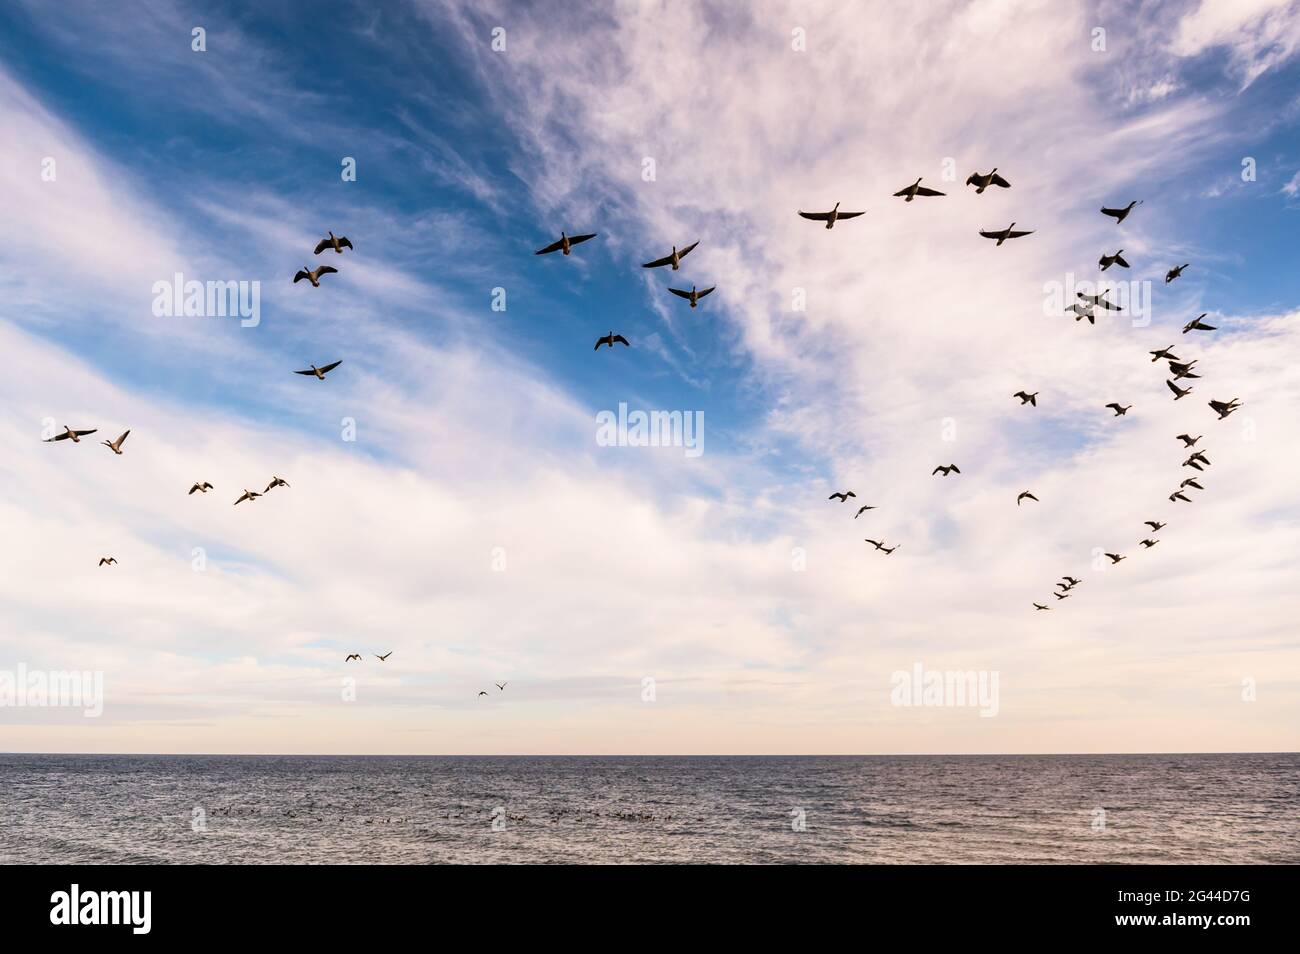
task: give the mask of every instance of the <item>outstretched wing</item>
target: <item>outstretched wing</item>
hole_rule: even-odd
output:
[[[1117,253],[1114,257],[1114,262],[1122,267],[1126,268],[1130,267],[1128,262],[1124,258]]]
[[[297,283],[301,280],[306,279],[309,277],[307,272],[304,270],[300,270],[294,275],[293,283]]]
[[[1101,213],[1105,215],[1117,218],[1121,217],[1126,213],[1126,209],[1108,208],[1101,208]]]
[[[1027,230],[1023,231],[1010,231],[1005,234],[1008,239],[1026,236],[1026,235],[1033,234],[1034,230]]]
[[[298,374],[303,375],[315,376],[315,371],[311,370],[301,370],[293,372]]]
[[[985,230],[980,230],[979,234],[983,237],[991,239],[998,239],[1002,237],[1003,233],[1001,232],[992,232]]]
[[[684,299],[690,300],[692,294],[688,291],[685,291],[673,288],[667,289],[673,294]]]
[[[943,196],[945,193],[925,187],[918,187],[916,190],[916,194],[922,196]],[[897,195],[902,193],[896,193]]]
[[[331,363],[321,367],[319,370],[323,373],[327,373],[337,367],[342,363],[340,358],[340,360]]]
[[[554,242],[536,251],[535,254],[540,255],[551,253],[560,250],[563,246],[563,239]]]
[[[590,239],[596,237],[597,233],[591,233],[582,235],[570,236],[569,239],[570,245],[581,243]]]
[[[699,243],[698,239],[697,241],[686,247],[678,250],[678,255],[679,259],[684,257],[696,247]]]
[[[89,435],[97,432],[97,429],[90,429],[86,430],[78,430],[72,432],[79,437]]]
[[[1005,188],[1010,188],[1010,183],[1001,176],[995,173],[991,175],[990,184]]]
[[[672,256],[670,255],[641,265],[644,268],[653,268],[671,264],[672,262]]]
[[[337,273],[338,269],[334,267],[326,265],[323,265],[317,268],[317,277],[330,273]]]
[[[628,340],[620,334],[612,337],[611,343],[621,343],[626,346],[630,346]]]
[[[696,297],[701,298],[706,296],[715,290],[716,286],[712,286],[708,288],[703,290],[699,290]]]
[[[327,248],[333,247],[330,239],[323,239],[319,241],[314,250],[314,254],[318,255]]]
[[[838,213],[837,218],[842,220],[854,218],[866,213],[865,210],[858,212],[842,212]]]
[[[828,221],[830,218],[830,213],[820,213],[806,212],[799,210],[798,215],[806,219],[817,221]]]
[[[350,249],[354,249],[354,247],[348,238],[344,237],[338,237],[337,240],[340,247],[345,247]]]

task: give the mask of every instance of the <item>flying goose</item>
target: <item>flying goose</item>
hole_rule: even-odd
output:
[[[887,555],[892,554],[898,545],[891,547],[886,547],[883,542],[870,539],[865,539],[864,542],[867,542],[873,545],[877,550],[885,552]]]
[[[1148,549],[1156,545],[1160,540],[1153,540],[1148,538],[1138,542],[1140,545]]]
[[[189,496],[196,492],[205,493],[214,487],[209,483],[205,481],[194,483],[188,492]]]
[[[111,557],[102,557],[99,561],[98,565],[101,566],[108,564],[109,565],[114,565],[118,562],[114,558],[110,556]]]
[[[1199,359],[1194,359],[1190,362],[1180,362],[1171,360],[1169,363],[1170,370],[1175,379],[1188,378],[1201,378],[1199,374],[1194,373],[1191,369],[1196,364]]]
[[[838,212],[840,202],[836,204],[830,212],[820,213],[798,211],[798,215],[809,220],[826,222],[826,229],[830,230],[839,219],[851,219],[866,213],[862,212]]]
[[[1095,324],[1095,310],[1093,305],[1084,305],[1077,302],[1073,302],[1065,309],[1067,313],[1074,314],[1076,322],[1082,319],[1086,318],[1090,324]]]
[[[1171,346],[1154,351],[1148,352],[1153,355],[1152,363],[1162,359],[1167,359],[1173,361],[1178,361],[1177,357],[1172,352],[1173,344]]]
[[[1053,593],[1053,596],[1059,600],[1063,600],[1069,597],[1068,592],[1062,592],[1060,593]]]
[[[1082,292],[1077,292],[1076,297],[1081,300],[1089,303],[1094,306],[1099,305],[1108,310],[1114,310],[1118,312],[1122,312],[1123,308],[1106,300],[1106,295],[1109,294],[1109,288],[1096,295],[1086,295]]]
[[[264,493],[269,493],[270,490],[280,486],[287,487],[291,486],[284,480],[283,479],[273,475],[272,481],[268,484]]]
[[[1194,461],[1198,461],[1209,467],[1211,463],[1202,451],[1196,451],[1190,455],[1189,460]]]
[[[859,517],[865,512],[871,509],[876,509],[876,507],[871,505],[864,505],[859,509],[855,515],[855,520]]]
[[[1186,467],[1190,467],[1198,471],[1204,471],[1204,468],[1198,460],[1196,456],[1192,456],[1183,462],[1181,466]]]
[[[1115,413],[1115,416],[1121,416],[1126,414],[1129,409],[1131,409],[1132,405],[1126,406],[1122,406],[1116,402],[1113,402],[1106,405],[1107,409],[1113,409]]]
[[[1003,188],[1010,188],[1010,183],[998,174],[996,166],[987,174],[973,173],[966,179],[965,185],[977,185],[976,194],[982,194],[991,184]]]
[[[1017,498],[1017,505],[1018,507],[1023,499],[1030,499],[1036,502],[1039,502],[1037,497],[1030,492],[1026,491],[1020,493]]]
[[[1181,490],[1173,492],[1169,497],[1169,501],[1174,502],[1180,500],[1186,502],[1192,502],[1190,498],[1185,495]]]
[[[1180,277],[1184,269],[1189,266],[1189,263],[1172,268],[1168,271],[1165,277],[1165,283],[1167,284]]]
[[[293,372],[302,375],[313,376],[320,380],[324,380],[327,373],[331,371],[342,363],[341,359],[319,368],[312,364],[308,370],[301,370]]]
[[[996,245],[1001,246],[1005,241],[1027,235],[1032,234],[1034,230],[1013,231],[1014,221],[1009,226],[1002,230],[995,231],[987,230],[980,230],[979,234],[983,237],[996,240]]]
[[[377,653],[375,657],[381,661],[385,661],[391,656],[393,651],[390,651],[389,653],[382,655],[377,655]]]
[[[1012,395],[1015,398],[1019,398],[1023,407],[1027,403],[1036,407],[1036,397],[1039,392],[1028,393],[1023,390],[1021,390]]]
[[[1104,554],[1112,561],[1112,564],[1116,564],[1126,558],[1125,556],[1108,552]]]
[[[1200,440],[1203,435],[1199,435],[1194,438],[1185,433],[1176,436],[1176,438],[1184,442],[1185,448],[1194,446]]]
[[[43,441],[50,442],[71,439],[74,443],[79,443],[82,436],[86,436],[97,432],[97,429],[75,430],[69,427],[65,426],[65,432]]]
[[[690,302],[690,307],[693,309],[697,307],[699,299],[709,294],[714,290],[716,286],[712,286],[699,292],[694,284],[690,292],[674,288],[668,288],[671,293]]]
[[[957,466],[958,465],[939,465],[932,472],[932,476],[936,474],[942,473],[943,476],[948,476],[952,473],[960,474],[961,472]]]
[[[1099,260],[1100,269],[1103,271],[1107,270],[1112,265],[1116,264],[1124,268],[1130,268],[1129,264],[1122,256],[1123,249],[1119,249],[1114,255],[1109,255],[1103,254]]]
[[[1068,582],[1071,588],[1078,585],[1082,581],[1069,576],[1063,576],[1061,579]]]
[[[353,249],[353,245],[347,237],[337,236],[331,231],[328,231],[328,237],[319,241],[314,250],[314,254],[318,255],[327,248],[331,248],[337,253],[341,255],[343,248]]]
[[[1035,602],[1031,605],[1038,611],[1043,611],[1050,610],[1050,606],[1043,605]]]
[[[542,255],[560,251],[566,256],[570,255],[572,246],[596,237],[597,233],[568,236],[562,231],[560,239],[536,251],[535,255]]]
[[[1200,321],[1209,314],[1203,313],[1185,325],[1183,329],[1184,334],[1192,330],[1212,331],[1217,330],[1217,326],[1210,326]]]
[[[337,269],[331,266],[325,265],[321,265],[314,270],[310,270],[305,266],[295,274],[293,281],[295,284],[299,281],[305,278],[310,282],[313,287],[320,287],[320,279],[324,274],[337,273]]]
[[[244,489],[242,496],[236,500],[234,506],[246,500],[251,501],[256,498],[262,496],[262,494],[251,491],[247,489]]]
[[[1196,478],[1189,478],[1184,480],[1180,484],[1180,489],[1190,486],[1199,490],[1204,490],[1203,485],[1199,484]]]
[[[920,196],[926,197],[933,196],[943,196],[946,194],[939,191],[920,186],[923,177],[917,179],[915,183],[895,193],[894,197],[905,197],[905,202],[911,202],[915,197]]]
[[[1116,224],[1122,223],[1136,205],[1142,204],[1141,200],[1133,200],[1126,206],[1122,208],[1106,208],[1104,207],[1100,210],[1102,214],[1116,218]]]
[[[504,691],[505,686],[508,685],[508,682],[501,683],[493,683],[500,691]]]
[[[479,697],[488,696],[489,694],[485,691],[479,691],[478,694]]]
[[[598,339],[594,350],[598,350],[603,345],[607,345],[611,350],[616,342],[630,347],[629,343],[626,338],[620,334],[616,335],[611,331],[608,335]]]
[[[1220,420],[1227,417],[1241,405],[1235,397],[1228,402],[1223,402],[1215,400],[1211,400],[1209,404],[1219,415]]]
[[[1167,385],[1174,394],[1174,400],[1176,401],[1189,394],[1193,391],[1190,386],[1186,388],[1180,388],[1175,384],[1173,380],[1167,380]]]
[[[842,503],[846,501],[849,497],[856,497],[856,494],[852,490],[844,492],[835,492],[828,497],[828,500],[837,499]]]
[[[352,653],[345,657],[345,661],[362,661],[361,655],[356,653]]]
[[[121,434],[116,440],[111,442],[107,441],[101,441],[102,444],[110,449],[115,454],[120,456],[122,453],[121,447],[131,431],[129,429]]]
[[[1165,526],[1165,523],[1156,521],[1144,521],[1145,524],[1151,528],[1153,532],[1157,532]]]
[[[697,240],[696,242],[680,250],[674,245],[671,254],[659,259],[643,264],[642,268],[654,268],[661,267],[665,265],[671,265],[671,270],[678,270],[680,265],[680,259],[683,258],[699,244]]]

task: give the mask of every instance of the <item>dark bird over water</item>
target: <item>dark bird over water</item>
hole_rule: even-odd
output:
[[[341,365],[342,361],[339,360],[318,368],[313,363],[308,370],[300,370],[293,372],[302,375],[313,376],[320,380],[324,380],[326,374]]]
[[[1183,264],[1183,265],[1172,268],[1166,273],[1165,282],[1167,284],[1180,277],[1185,268],[1190,266],[1187,264]]]
[[[654,268],[661,267],[665,265],[671,265],[671,270],[678,270],[680,265],[680,259],[684,257],[698,245],[698,241],[679,250],[674,244],[672,251],[669,255],[644,264],[642,268]]]
[[[331,266],[325,265],[321,265],[314,270],[310,270],[305,266],[295,274],[293,281],[295,284],[303,279],[307,279],[313,287],[320,287],[320,278],[324,275],[333,273],[337,273],[337,269]]]
[[[1113,265],[1118,265],[1124,268],[1130,268],[1129,264],[1122,256],[1123,249],[1119,249],[1114,255],[1102,255],[1099,260],[1100,269],[1104,271]]]
[[[1027,403],[1036,407],[1036,397],[1039,392],[1028,393],[1023,390],[1013,393],[1013,397],[1020,399],[1022,406]]]
[[[189,496],[196,492],[206,493],[209,490],[214,489],[210,483],[205,481],[194,483],[188,492]]]
[[[1135,207],[1137,205],[1141,204],[1141,200],[1135,200],[1130,202],[1127,206],[1120,208],[1106,208],[1104,207],[1100,210],[1102,214],[1112,217],[1116,219],[1116,224],[1122,223],[1125,219]]]
[[[1180,389],[1172,380],[1167,380],[1167,384],[1174,395],[1174,400],[1176,401],[1189,394],[1192,392],[1192,388],[1190,387]]]
[[[1122,406],[1116,402],[1113,402],[1106,405],[1107,409],[1111,409],[1115,412],[1115,416],[1120,416],[1124,415],[1131,409],[1132,405],[1126,406]]]
[[[976,185],[976,195],[983,193],[990,186],[997,186],[1001,188],[1010,188],[1010,183],[997,173],[997,167],[994,167],[988,174],[972,173],[965,182],[966,185]]]
[[[115,440],[111,442],[107,441],[101,441],[101,444],[107,447],[116,455],[122,455],[122,446],[130,432],[129,428]]]
[[[1017,498],[1017,505],[1019,506],[1024,499],[1029,499],[1038,502],[1038,498],[1030,492],[1026,491],[1020,493]]]
[[[535,255],[542,255],[560,251],[566,256],[571,254],[572,246],[596,237],[597,233],[569,236],[562,231],[560,239],[536,251]]]
[[[1002,230],[995,231],[987,230],[980,230],[979,234],[983,237],[996,240],[996,245],[1000,246],[1006,241],[1032,234],[1034,230],[1028,230],[1014,231],[1015,222],[1012,222],[1009,226]]]
[[[620,334],[616,335],[611,331],[609,334],[598,339],[594,349],[598,351],[602,345],[606,345],[612,349],[615,343],[620,343],[626,346],[630,346],[626,338]]]
[[[894,197],[905,197],[905,202],[911,202],[915,197],[920,196],[926,197],[935,196],[942,196],[946,193],[920,186],[921,178],[918,178],[915,183],[895,193]]]
[[[841,503],[846,502],[848,498],[857,496],[852,490],[844,492],[835,492],[828,497],[828,500],[838,499]]]
[[[952,473],[960,474],[961,472],[957,466],[958,465],[941,465],[932,470],[932,476],[936,474],[942,473],[943,476],[948,476]]]
[[[80,438],[97,432],[97,429],[74,430],[69,427],[65,426],[65,432],[43,441],[48,442],[59,441],[69,439],[76,443],[80,443]]]
[[[335,236],[333,232],[329,230],[328,238],[320,240],[315,248],[314,254],[318,255],[327,248],[331,248],[337,253],[341,255],[343,248],[353,249],[353,245],[348,238],[341,236]]]
[[[851,219],[866,213],[864,212],[838,212],[840,202],[836,204],[830,212],[819,213],[799,211],[798,215],[809,220],[826,222],[826,229],[832,229],[836,221],[843,219]]]
[[[681,289],[669,288],[668,291],[677,296],[689,301],[691,308],[696,308],[699,300],[712,292],[716,286],[712,286],[703,290],[698,290],[694,284],[689,292]]]
[[[1194,330],[1210,331],[1217,330],[1217,326],[1211,326],[1202,322],[1201,319],[1205,318],[1208,313],[1203,313],[1185,325],[1183,329],[1184,334]]]

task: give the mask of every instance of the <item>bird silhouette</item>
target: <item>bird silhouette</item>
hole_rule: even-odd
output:
[[[287,481],[283,480],[283,479],[273,475],[273,476],[264,493],[269,493],[270,490],[282,486],[286,488],[290,486]]]
[[[1120,208],[1106,208],[1104,207],[1100,210],[1102,214],[1115,218],[1117,224],[1122,223],[1125,219],[1136,206],[1141,204],[1141,200],[1135,200],[1130,202],[1127,206]]]
[[[1109,255],[1103,254],[1099,260],[1099,266],[1102,271],[1108,270],[1113,265],[1118,265],[1124,268],[1130,268],[1129,264],[1122,256],[1123,249],[1119,249],[1114,255]]]
[[[897,544],[893,547],[886,547],[883,542],[870,539],[865,539],[864,542],[867,542],[873,545],[877,550],[882,551],[887,555],[892,553],[897,548]]]
[[[1025,499],[1029,499],[1038,502],[1038,498],[1030,492],[1026,491],[1020,493],[1017,498],[1017,507]]]
[[[920,186],[921,178],[919,178],[912,184],[893,194],[896,197],[904,197],[906,202],[910,202],[918,196],[928,197],[945,195],[946,194],[929,188]]]
[[[1033,234],[1033,230],[1028,230],[1014,231],[1015,222],[1012,222],[1009,226],[1002,230],[980,230],[979,234],[983,237],[996,240],[996,246],[999,247],[1005,242],[1009,240]]]
[[[1027,403],[1036,407],[1036,397],[1039,392],[1027,393],[1025,391],[1021,390],[1012,395],[1014,397],[1020,399],[1022,406]]]
[[[1200,440],[1203,435],[1199,435],[1194,438],[1185,433],[1176,436],[1176,439],[1183,441],[1186,447],[1192,447]]]
[[[382,655],[377,655],[376,653],[376,658],[381,661],[385,661],[391,656],[393,651],[389,651],[389,653]]]
[[[961,472],[957,466],[958,465],[939,465],[932,472],[932,476],[936,474],[942,473],[943,476],[948,476],[952,473],[960,474]]]
[[[1235,397],[1228,402],[1223,402],[1215,400],[1208,402],[1209,406],[1218,413],[1220,419],[1225,418],[1240,407],[1240,403]]]
[[[693,309],[697,307],[699,300],[714,291],[716,286],[709,287],[703,290],[697,290],[697,286],[693,285],[690,291],[673,288],[668,288],[669,292],[688,301]]]
[[[536,251],[534,255],[542,255],[560,251],[566,256],[571,254],[572,246],[596,237],[597,233],[568,236],[562,231],[560,239]]]
[[[1180,500],[1186,502],[1193,502],[1180,490],[1170,494],[1169,499],[1172,503]]]
[[[1063,576],[1062,580],[1068,582],[1071,588],[1077,585],[1083,581],[1069,576]]]
[[[332,231],[328,231],[328,238],[321,239],[315,247],[314,254],[318,255],[327,248],[332,248],[336,253],[341,254],[343,248],[353,249],[353,245],[348,238],[341,236],[336,236]]]
[[[107,564],[110,565],[115,565],[117,562],[115,558],[111,557],[104,557],[99,560],[98,566],[102,566]]]
[[[1198,482],[1196,478],[1186,478],[1180,484],[1180,489],[1185,488],[1189,486],[1195,489],[1204,490],[1204,487]]]
[[[362,658],[360,654],[354,653],[346,656],[345,661],[362,661]]]
[[[679,250],[674,244],[672,251],[668,256],[643,264],[642,268],[654,268],[661,267],[665,265],[671,265],[671,270],[675,271],[679,269],[680,265],[680,259],[683,258],[699,244],[698,241]]]
[[[1201,315],[1186,324],[1182,331],[1185,334],[1192,330],[1210,331],[1217,330],[1217,326],[1211,326],[1201,321],[1209,313],[1202,313]]]
[[[65,426],[65,432],[44,440],[44,442],[51,442],[69,439],[76,443],[80,443],[80,438],[97,432],[97,429],[75,430],[69,427]]]
[[[263,495],[246,489],[244,489],[242,496],[236,500],[234,506],[246,500],[251,501]]]
[[[869,505],[864,505],[859,509],[855,515],[855,520],[859,517],[865,512],[871,509],[877,509],[873,506]]]
[[[1182,265],[1171,268],[1166,274],[1165,279],[1166,284],[1170,283],[1179,277],[1180,277],[1185,268],[1189,267],[1189,264],[1184,264]]]
[[[1172,380],[1167,380],[1167,384],[1171,391],[1173,392],[1175,401],[1179,400],[1192,392],[1192,388],[1190,387],[1180,389]]]
[[[295,284],[303,279],[307,279],[313,287],[320,287],[320,278],[326,274],[337,273],[337,269],[331,266],[325,265],[321,265],[314,270],[310,270],[305,266],[296,273],[293,280]]]
[[[1145,524],[1151,528],[1153,532],[1157,532],[1167,524],[1156,521],[1144,521]]]
[[[1123,311],[1122,307],[1107,300],[1105,295],[1109,294],[1109,290],[1104,290],[1096,295],[1087,295],[1082,292],[1076,292],[1076,297],[1081,300],[1085,301],[1094,306],[1100,306],[1108,310],[1113,310],[1119,312]]]
[[[1173,345],[1166,348],[1148,352],[1153,355],[1152,364],[1162,359],[1167,359],[1173,361],[1179,360],[1172,352]]]
[[[1059,600],[1063,600],[1069,597],[1068,592],[1062,592],[1060,593],[1053,593],[1053,596]]]
[[[489,694],[485,691],[479,691],[478,694],[479,697],[487,696]]]
[[[1112,565],[1116,564],[1126,558],[1125,556],[1108,552],[1104,554],[1112,561]]]
[[[976,195],[983,193],[990,185],[1002,188],[1010,188],[1010,183],[996,172],[998,167],[994,167],[988,174],[972,173],[965,182],[966,185],[976,185]]]
[[[842,503],[847,501],[848,498],[857,496],[852,490],[844,492],[835,492],[828,497],[828,500],[837,499]]]
[[[306,370],[298,370],[293,373],[309,376],[313,376],[320,380],[324,380],[326,374],[341,365],[341,359],[319,368],[313,364]]]
[[[621,343],[625,346],[630,346],[626,338],[620,334],[616,335],[611,331],[609,334],[597,340],[594,350],[598,350],[602,345],[606,345],[612,349],[615,343]]]
[[[116,440],[111,442],[107,441],[101,441],[101,444],[107,447],[116,455],[122,455],[122,446],[130,432],[129,428],[128,430],[121,434]]]
[[[502,683],[494,683],[499,690],[503,691],[508,682],[504,682]]]
[[[1081,304],[1077,302],[1073,302],[1065,309],[1067,313],[1072,313],[1075,317],[1076,322],[1083,319],[1087,319],[1090,324],[1095,324],[1096,317],[1094,306]]]
[[[1050,606],[1043,605],[1035,602],[1032,604],[1037,611],[1043,611],[1050,610]]]
[[[850,219],[865,214],[865,210],[861,212],[838,212],[840,203],[836,203],[831,211],[822,213],[798,211],[798,215],[806,219],[816,221],[824,221],[828,230],[833,228],[837,220]]]
[[[1153,540],[1148,538],[1138,542],[1140,545],[1148,549],[1156,545],[1160,540]]]
[[[1132,405],[1126,406],[1122,406],[1116,402],[1113,402],[1106,405],[1106,408],[1114,410],[1116,416],[1120,416],[1124,415],[1131,409]]]
[[[214,489],[210,483],[205,481],[194,483],[188,492],[189,496],[196,492],[206,493],[209,490]]]

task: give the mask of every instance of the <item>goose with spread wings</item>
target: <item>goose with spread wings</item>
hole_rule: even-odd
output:
[[[692,309],[696,308],[700,299],[706,296],[715,290],[716,286],[712,286],[703,290],[697,290],[697,286],[693,285],[691,290],[687,291],[669,287],[668,291],[675,295],[688,301]]]
[[[116,455],[122,455],[122,446],[130,432],[129,429],[123,433],[115,441],[101,441],[101,444],[107,447]]]
[[[214,489],[213,485],[208,482],[204,481],[194,483],[188,492],[188,495],[192,495],[196,492],[205,493],[209,490]]]
[[[1022,406],[1028,404],[1036,407],[1036,398],[1039,392],[1028,393],[1022,390],[1012,395],[1015,398],[1019,398]]]
[[[1136,206],[1142,204],[1141,200],[1135,200],[1130,202],[1127,206],[1120,208],[1108,208],[1104,207],[1100,210],[1102,214],[1115,218],[1117,224],[1122,223]]]
[[[897,549],[898,545],[891,547],[886,547],[883,542],[870,539],[865,539],[865,541],[873,545],[878,551],[882,551],[887,555],[891,554]]]
[[[1107,300],[1106,296],[1109,294],[1109,288],[1096,295],[1087,295],[1081,291],[1076,293],[1077,298],[1094,306],[1100,306],[1107,310],[1113,310],[1119,312],[1123,311],[1122,307]]]
[[[393,651],[389,651],[387,654],[381,655],[376,654],[376,658],[381,661],[385,661],[391,656]]]
[[[1029,499],[1039,503],[1039,499],[1035,495],[1028,491],[1020,493],[1017,498],[1017,506],[1019,506],[1024,499]]]
[[[1166,284],[1170,283],[1181,276],[1182,272],[1189,266],[1189,263],[1171,268],[1166,274],[1165,279]]]
[[[261,496],[263,494],[244,489],[243,493],[240,498],[235,501],[234,505],[238,505],[246,500],[251,501]]]
[[[320,380],[324,380],[326,374],[341,365],[341,359],[319,368],[313,364],[306,370],[300,370],[293,372],[302,375],[313,376]]]
[[[1106,405],[1107,408],[1113,410],[1116,416],[1121,416],[1126,414],[1131,409],[1132,405],[1127,406],[1123,406],[1115,402],[1113,402]]]
[[[352,653],[345,657],[345,661],[362,661],[361,655],[356,653]]]
[[[697,241],[679,250],[674,244],[670,254],[662,258],[643,264],[642,268],[655,268],[670,265],[673,271],[679,270],[680,265],[680,261],[700,243]]]
[[[594,349],[598,351],[601,346],[606,344],[611,350],[616,342],[631,347],[626,338],[620,334],[615,334],[611,331],[609,334],[598,339]]]
[[[1167,385],[1174,395],[1175,402],[1193,392],[1190,386],[1186,388],[1180,388],[1175,384],[1173,380],[1167,380]]]
[[[1228,402],[1214,400],[1208,402],[1210,407],[1218,413],[1220,419],[1226,418],[1234,411],[1241,406],[1239,400],[1235,398]]]
[[[1186,324],[1183,329],[1184,334],[1194,330],[1207,331],[1217,330],[1217,326],[1210,326],[1202,321],[1209,313],[1202,313],[1201,315]]]
[[[828,498],[828,500],[833,500],[838,499],[841,503],[846,502],[849,497],[856,497],[856,493],[850,490],[849,491],[832,493]]]
[[[941,473],[946,477],[953,473],[961,474],[961,472],[957,465],[939,465],[932,472],[932,476]]]
[[[1113,265],[1117,265],[1124,268],[1130,268],[1129,264],[1122,256],[1123,249],[1120,249],[1112,255],[1103,254],[1099,260],[1100,269],[1104,271],[1108,269]]]
[[[919,177],[914,183],[895,193],[894,197],[904,197],[906,202],[912,202],[917,196],[928,197],[944,196],[945,193],[925,187],[920,186],[923,177]]]
[[[326,265],[321,265],[314,270],[310,270],[305,266],[296,273],[292,283],[296,283],[306,278],[313,287],[320,287],[320,278],[324,275],[339,272],[336,268]]]
[[[976,186],[976,195],[981,194],[990,186],[997,186],[1001,188],[1011,188],[1010,183],[1004,178],[998,174],[998,170],[995,166],[988,174],[972,173],[964,183],[968,186],[972,185]]]
[[[814,221],[824,221],[826,229],[832,229],[836,221],[850,219],[865,214],[865,210],[860,212],[839,212],[839,202],[828,212],[810,212],[798,211],[798,215],[806,219]]]
[[[79,443],[81,437],[95,433],[98,429],[91,429],[75,430],[66,426],[64,432],[51,438],[45,439],[44,442],[51,442],[71,439],[75,443]]]
[[[283,479],[273,475],[270,483],[268,484],[264,493],[269,493],[272,489],[282,486],[288,488],[290,485]]]
[[[573,246],[589,240],[596,237],[598,233],[594,233],[569,236],[562,231],[560,239],[536,251],[534,255],[543,255],[552,253],[556,251],[562,251],[565,256],[570,255]]]
[[[99,561],[98,566],[108,565],[116,565],[117,562],[116,559],[110,556],[111,557],[102,557]]]
[[[1168,347],[1148,352],[1153,355],[1152,359],[1152,363],[1162,359],[1167,359],[1173,361],[1179,360],[1172,352],[1173,345]]]
[[[341,236],[337,236],[330,230],[327,238],[321,239],[315,247],[314,254],[318,255],[327,248],[331,248],[338,254],[342,253],[343,248],[353,249],[353,245],[347,237]]]
[[[980,230],[979,234],[983,237],[996,240],[996,246],[1000,246],[1005,242],[1009,240],[1033,234],[1033,230],[1014,230],[1015,222],[1012,222],[1009,226],[1002,230]]]

